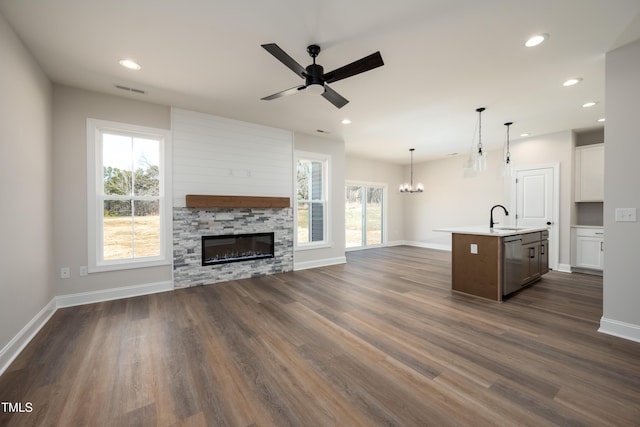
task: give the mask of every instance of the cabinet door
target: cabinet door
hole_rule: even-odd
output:
[[[604,239],[599,237],[577,236],[576,239],[576,267],[580,267],[585,268],[601,270],[603,268],[604,246]]]
[[[575,197],[576,201],[604,201],[604,144],[595,144],[576,148],[576,180]]]
[[[548,244],[548,240],[542,240],[539,245],[540,267],[540,275],[545,274],[549,272],[549,265],[548,261],[549,257],[548,252],[549,245]]]
[[[539,245],[539,241],[534,243],[528,244],[522,246],[522,254],[523,272],[522,285],[526,284],[540,277],[540,268]]]

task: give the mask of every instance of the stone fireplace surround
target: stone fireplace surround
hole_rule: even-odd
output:
[[[173,228],[174,288],[181,288],[284,272],[293,270],[293,208],[201,208],[173,207]],[[203,235],[218,235],[252,233],[275,232],[274,257],[263,259],[208,266],[202,266],[201,253],[201,241]]]

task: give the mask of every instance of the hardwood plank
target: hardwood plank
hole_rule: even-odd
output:
[[[635,425],[640,418],[640,344],[596,332],[602,312],[602,277],[549,272],[541,281],[505,299],[501,304],[451,291],[451,260],[448,252],[400,246],[347,253],[347,264],[234,281],[59,310],[0,378],[0,401],[33,403],[33,413],[0,412],[0,425],[162,425],[271,426],[294,425],[515,425],[522,426],[569,425]]]

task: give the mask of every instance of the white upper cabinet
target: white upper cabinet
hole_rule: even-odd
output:
[[[600,143],[591,145],[576,147],[576,166],[575,189],[575,202],[600,202],[604,201],[604,144]]]

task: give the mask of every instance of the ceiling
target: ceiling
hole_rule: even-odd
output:
[[[525,132],[534,136],[571,129],[586,129],[603,126],[596,120],[605,116],[604,78],[605,52],[640,38],[640,0],[397,0],[393,1],[277,0],[0,0],[1,12],[53,82],[163,104],[345,141],[346,153],[403,164],[409,161],[408,148],[415,148],[415,162],[469,152],[477,129],[477,107],[487,107],[482,117],[483,146],[498,149],[503,145],[506,133],[505,122],[512,120],[511,139],[515,144]],[[321,97],[301,93],[266,102],[259,99],[304,82],[260,46],[264,43],[276,43],[303,66],[312,63],[305,47],[316,43],[323,49],[316,61],[329,71],[379,50],[386,65],[330,85],[351,102],[339,110]],[[534,33],[548,33],[547,42],[528,49],[523,44]],[[117,62],[127,57],[143,65],[140,71],[126,70]],[[584,79],[574,87],[563,87],[562,83],[571,76]],[[116,89],[115,84],[145,90],[143,95]],[[586,101],[599,102],[592,108],[581,108]],[[353,123],[341,125],[342,118],[349,118]]]

